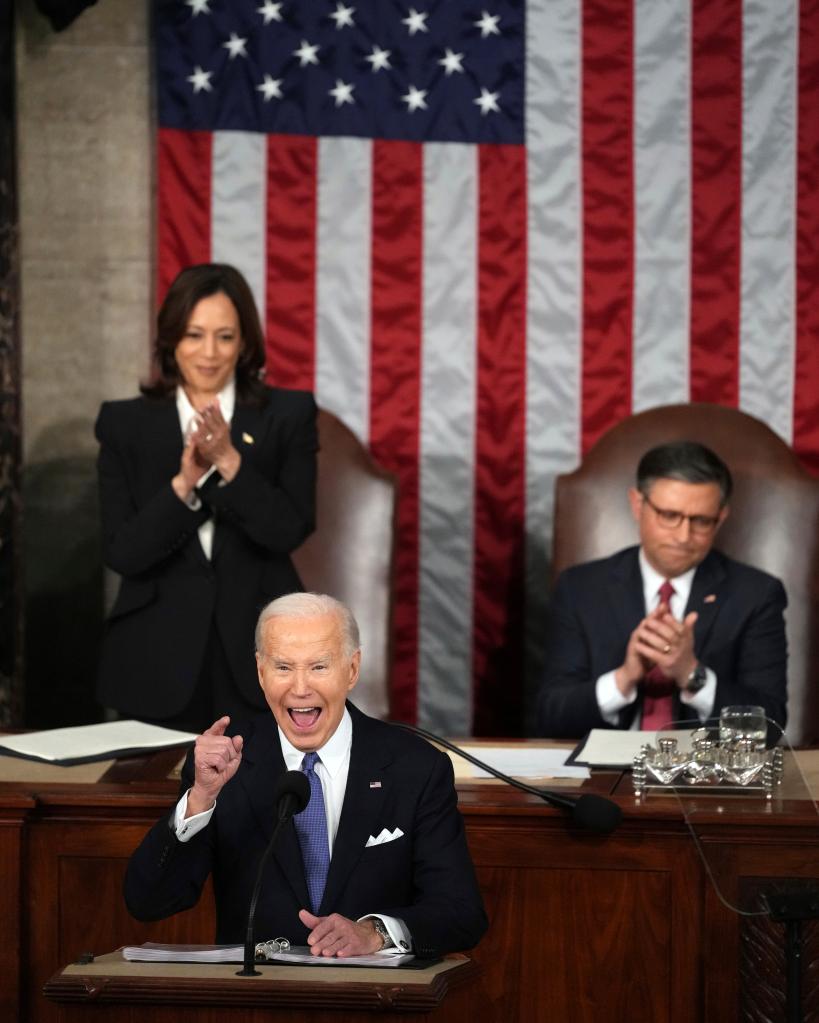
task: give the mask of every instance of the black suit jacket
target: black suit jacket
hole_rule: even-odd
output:
[[[232,442],[243,457],[235,479],[224,485],[216,472],[198,490],[203,506],[194,512],[174,494],[170,483],[179,468],[183,442],[175,401],[140,398],[103,404],[96,425],[104,561],[122,577],[119,593],[108,619],[100,657],[98,693],[101,702],[129,715],[159,718],[170,716],[186,707],[196,685],[212,623],[219,631],[234,680],[247,701],[264,707],[257,679],[252,638],[258,612],[267,601],[302,587],[288,555],[313,531],[317,442],[315,400],[306,392],[270,389],[262,406],[236,405],[231,425]],[[206,558],[196,531],[211,513],[216,521],[211,561]]]
[[[575,566],[560,574],[550,608],[545,670],[538,698],[538,725],[541,736],[580,738],[592,728],[612,727],[601,716],[595,696],[596,679],[622,664],[630,634],[646,613],[637,546],[604,559]],[[717,679],[714,716],[726,705],[745,704],[762,705],[768,717],[785,727],[786,715],[786,638],[783,614],[787,600],[780,580],[712,550],[696,570],[686,612],[696,611],[695,652],[701,664],[715,671]],[[620,714],[619,727],[628,728],[640,708],[640,698]],[[697,714],[675,696],[675,720],[694,720]]]
[[[424,741],[394,726],[369,718],[348,704],[354,730],[345,796],[320,914],[337,912],[353,920],[373,912],[402,918],[412,933],[416,954],[427,957],[474,946],[488,925],[467,847],[449,758]],[[248,908],[260,858],[270,838],[277,812],[272,800],[276,779],[285,769],[275,718],[269,712],[254,718],[246,738],[240,769],[219,795],[209,826],[184,844],[171,831],[173,811],[150,831],[129,862],[124,889],[129,912],[142,921],[162,918],[196,904],[208,874],[213,874],[217,916],[217,943],[243,943],[246,932]],[[308,932],[298,918],[298,910],[310,906],[298,838],[292,820],[285,827],[268,865],[257,909],[255,930],[260,940],[284,936],[294,944],[305,945]],[[404,835],[388,843],[366,848],[368,838],[399,827]],[[181,791],[192,784],[192,762],[189,756]]]

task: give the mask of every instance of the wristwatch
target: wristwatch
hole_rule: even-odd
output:
[[[382,938],[382,950],[391,947],[395,944],[381,919],[376,917],[370,917],[376,933]]]
[[[692,694],[700,691],[705,685],[707,680],[706,675],[706,669],[698,663],[689,675],[683,690]]]

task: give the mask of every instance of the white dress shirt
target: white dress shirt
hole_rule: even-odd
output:
[[[341,814],[349,769],[352,740],[352,721],[346,707],[339,726],[323,747],[318,750],[319,757],[314,769],[322,784],[331,859]],[[215,808],[215,804],[209,809],[185,819],[188,795],[187,791],[179,801],[175,810],[174,827],[177,839],[182,842],[188,841],[208,824]],[[383,922],[394,945],[381,951],[387,954],[403,954],[412,950],[412,937],[406,925],[401,919],[377,913],[367,913],[358,920],[376,917]],[[282,730],[278,727],[278,733],[286,768],[290,770],[300,770],[304,754],[289,742]]]
[[[199,416],[181,385],[176,388],[176,404],[183,440],[186,441],[189,433]],[[218,395],[220,410],[226,423],[230,426],[235,406],[235,379],[231,378]],[[198,529],[199,540],[206,557],[211,561],[212,553],[214,526],[213,518],[211,515]],[[192,510],[198,510],[201,506],[201,501],[195,492],[192,492],[186,502]],[[196,487],[201,486],[216,469],[213,465],[197,480]]]
[[[617,726],[620,711],[634,702],[639,694],[636,687],[629,696],[624,696],[616,685],[614,669],[597,678],[595,693],[601,715],[607,723]],[[683,703],[692,707],[702,723],[712,716],[717,680],[713,669],[705,668],[706,679],[705,686],[696,693],[680,692],[680,698]],[[643,584],[644,606],[647,614],[659,605],[659,589],[666,579],[650,565],[641,547],[638,557]],[[674,588],[670,603],[671,614],[679,621],[683,620],[697,566],[670,580]],[[631,726],[632,731],[641,728],[640,716],[636,715]]]

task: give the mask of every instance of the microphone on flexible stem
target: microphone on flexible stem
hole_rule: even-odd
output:
[[[622,817],[621,808],[611,800],[596,794],[588,793],[577,796],[537,788],[505,774],[447,740],[420,727],[402,722],[390,722],[397,726],[416,733],[430,741],[440,745],[453,752],[502,781],[520,790],[536,795],[551,806],[569,811],[575,824],[592,831],[604,834],[610,833],[620,824]]]
[[[237,976],[257,976],[261,973],[254,968],[255,958],[255,945],[253,933],[255,915],[264,869],[278,837],[283,827],[293,815],[303,811],[310,799],[310,784],[305,774],[297,770],[284,772],[278,779],[274,796],[277,807],[277,822],[269,843],[261,858],[250,904],[244,950],[244,965],[242,970],[237,972]]]

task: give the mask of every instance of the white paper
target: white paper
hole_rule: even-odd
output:
[[[228,962],[242,963],[244,959],[244,945],[197,945],[163,944],[147,942],[140,946],[127,946],[122,949],[123,958],[129,961],[162,962],[223,963]],[[301,947],[297,946],[286,952],[273,953],[266,961],[317,966],[366,966],[382,968],[396,967],[414,959],[414,955],[401,953],[380,953],[342,958],[313,956],[308,946]]]
[[[121,720],[90,725],[55,729],[18,735],[7,735],[0,738],[0,753],[4,750],[50,762],[55,762],[114,755],[123,751],[159,749],[194,742],[196,733],[183,732],[130,720]]]
[[[579,752],[577,759],[593,766],[607,765],[625,767],[631,767],[634,758],[640,751],[643,744],[656,745],[658,731],[603,729],[592,729],[583,747]],[[678,730],[662,730],[658,733],[663,737],[673,737],[677,739],[680,750],[691,750],[691,730],[684,729]]]
[[[565,760],[572,750],[562,749],[552,749],[527,745],[508,747],[479,746],[463,744],[462,749],[507,775],[520,779],[537,779],[547,777],[585,779],[591,777],[588,768],[576,766],[565,766]],[[450,752],[459,777],[482,778],[493,777],[488,773],[455,754]]]
[[[127,946],[122,949],[122,955],[125,960],[132,961],[159,962],[196,962],[201,963],[244,962],[244,945],[201,945],[163,944],[147,942],[140,946]]]

